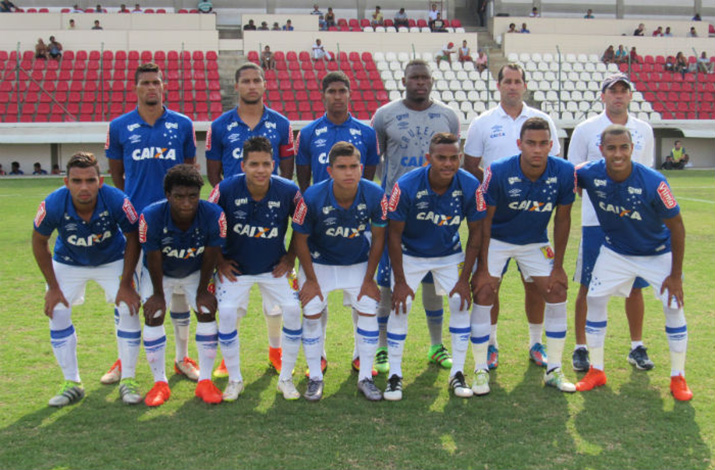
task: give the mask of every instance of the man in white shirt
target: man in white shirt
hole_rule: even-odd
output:
[[[324,59],[329,61],[333,59],[331,53],[325,50],[320,39],[316,39],[316,43],[312,46],[313,58],[315,61]]]

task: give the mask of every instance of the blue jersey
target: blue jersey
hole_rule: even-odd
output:
[[[37,232],[48,237],[57,228],[58,234],[55,244],[53,260],[61,263],[76,266],[97,266],[123,259],[126,241],[123,234],[137,230],[138,215],[128,197],[121,190],[103,184],[99,189],[96,206],[88,223],[77,214],[69,191],[65,186],[51,193],[40,205],[34,220],[34,227]]]
[[[444,194],[439,195],[432,190],[428,177],[431,165],[411,171],[399,178],[392,190],[389,203],[389,219],[405,223],[402,239],[403,252],[409,256],[429,258],[446,256],[461,252],[459,233],[460,224],[465,219],[469,222],[478,221],[486,216],[486,208],[479,186],[479,181],[469,173],[461,169],[454,176],[450,186]]]
[[[273,158],[275,162],[274,174],[278,174],[279,165],[281,160],[293,157],[295,153],[292,128],[287,118],[265,106],[264,111],[258,124],[252,129],[240,119],[236,108],[229,110],[213,121],[207,135],[206,146],[206,156],[207,160],[221,161],[225,178],[243,173],[241,166],[243,147],[245,141],[252,137],[259,136],[265,137],[271,142],[273,149]]]
[[[272,176],[267,194],[259,201],[254,200],[247,187],[245,175],[237,175],[224,180],[213,189],[208,201],[218,204],[225,212],[229,229],[226,245],[224,249],[224,258],[236,261],[242,274],[254,275],[271,272],[286,253],[285,237],[289,221],[301,197],[300,191],[294,182],[278,176]]]
[[[217,206],[206,201],[199,201],[197,213],[190,227],[185,231],[177,227],[173,222],[170,211],[170,206],[167,200],[163,200],[148,206],[141,215],[139,225],[139,238],[145,252],[161,250],[162,256],[162,271],[164,275],[174,278],[183,278],[199,270],[203,260],[203,253],[207,247],[224,246],[226,237],[226,219],[222,210]],[[147,257],[144,255],[144,266],[148,268]]]
[[[681,211],[664,176],[659,173],[636,162],[632,162],[632,172],[624,182],[616,183],[607,176],[605,159],[583,165],[577,169],[578,185],[587,191],[605,235],[605,245],[614,251],[625,255],[648,256],[666,253],[671,250],[670,230],[664,225],[663,220],[677,216]]]
[[[106,158],[123,161],[125,173],[125,190],[139,213],[150,204],[165,198],[163,187],[163,179],[167,171],[173,166],[184,163],[186,159],[193,159],[196,155],[195,135],[192,121],[184,115],[165,108],[161,116],[152,127],[144,121],[136,110],[110,121],[105,149]]]
[[[371,230],[371,226],[384,227],[387,223],[387,202],[384,192],[379,185],[364,179],[360,180],[355,198],[350,208],[346,209],[340,206],[336,201],[333,190],[333,180],[329,179],[308,188],[295,213],[292,226],[296,232],[308,235],[308,244],[313,262],[328,265],[351,265],[367,261],[370,248],[370,241],[367,235]]]
[[[328,153],[335,143],[342,141],[351,143],[360,151],[361,163],[365,166],[376,166],[379,162],[376,131],[372,128],[349,115],[347,121],[339,125],[332,123],[326,115],[312,122],[302,129],[298,136],[296,165],[306,165],[311,167],[314,184],[330,178],[327,171],[328,163]]]
[[[545,171],[536,181],[532,181],[523,174],[520,164],[521,154],[493,162],[485,171],[483,189],[486,205],[496,207],[492,222],[491,237],[504,242],[519,245],[548,242],[547,229],[551,216],[557,205],[571,205],[575,199],[575,186],[574,167],[569,161],[549,155]]]

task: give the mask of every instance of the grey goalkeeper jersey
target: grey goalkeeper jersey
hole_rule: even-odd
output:
[[[440,102],[435,102],[427,109],[423,111],[414,111],[405,106],[402,99],[387,104],[379,108],[373,117],[372,125],[377,134],[378,142],[383,159],[384,170],[382,177],[382,187],[389,194],[398,178],[411,170],[427,165],[425,156],[428,152],[431,138],[437,132],[449,132],[459,136],[460,130],[460,121],[454,110]]]

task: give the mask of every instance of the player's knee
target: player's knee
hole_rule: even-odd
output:
[[[165,318],[165,314],[162,312],[159,316],[153,315],[145,315],[145,324],[148,326],[152,327],[159,326],[163,325]]]
[[[492,289],[488,286],[482,285],[477,288],[476,297],[475,295],[476,301],[479,305],[493,305],[495,301],[495,294]]]
[[[197,322],[202,323],[208,323],[213,322],[216,320],[216,316],[215,312],[203,312],[197,311],[196,314]]]
[[[546,293],[544,296],[544,300],[549,303],[559,303],[567,301],[567,292],[566,288],[560,285],[552,287],[551,291]]]
[[[223,332],[229,332],[235,330],[238,319],[238,311],[234,308],[219,308],[218,319],[219,317],[219,329]]]

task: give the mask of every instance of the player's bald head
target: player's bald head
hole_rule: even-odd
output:
[[[622,125],[613,124],[604,129],[601,135],[601,144],[605,143],[607,138],[611,136],[616,136],[627,135],[628,141],[632,143],[632,137],[631,133],[629,129]]]

